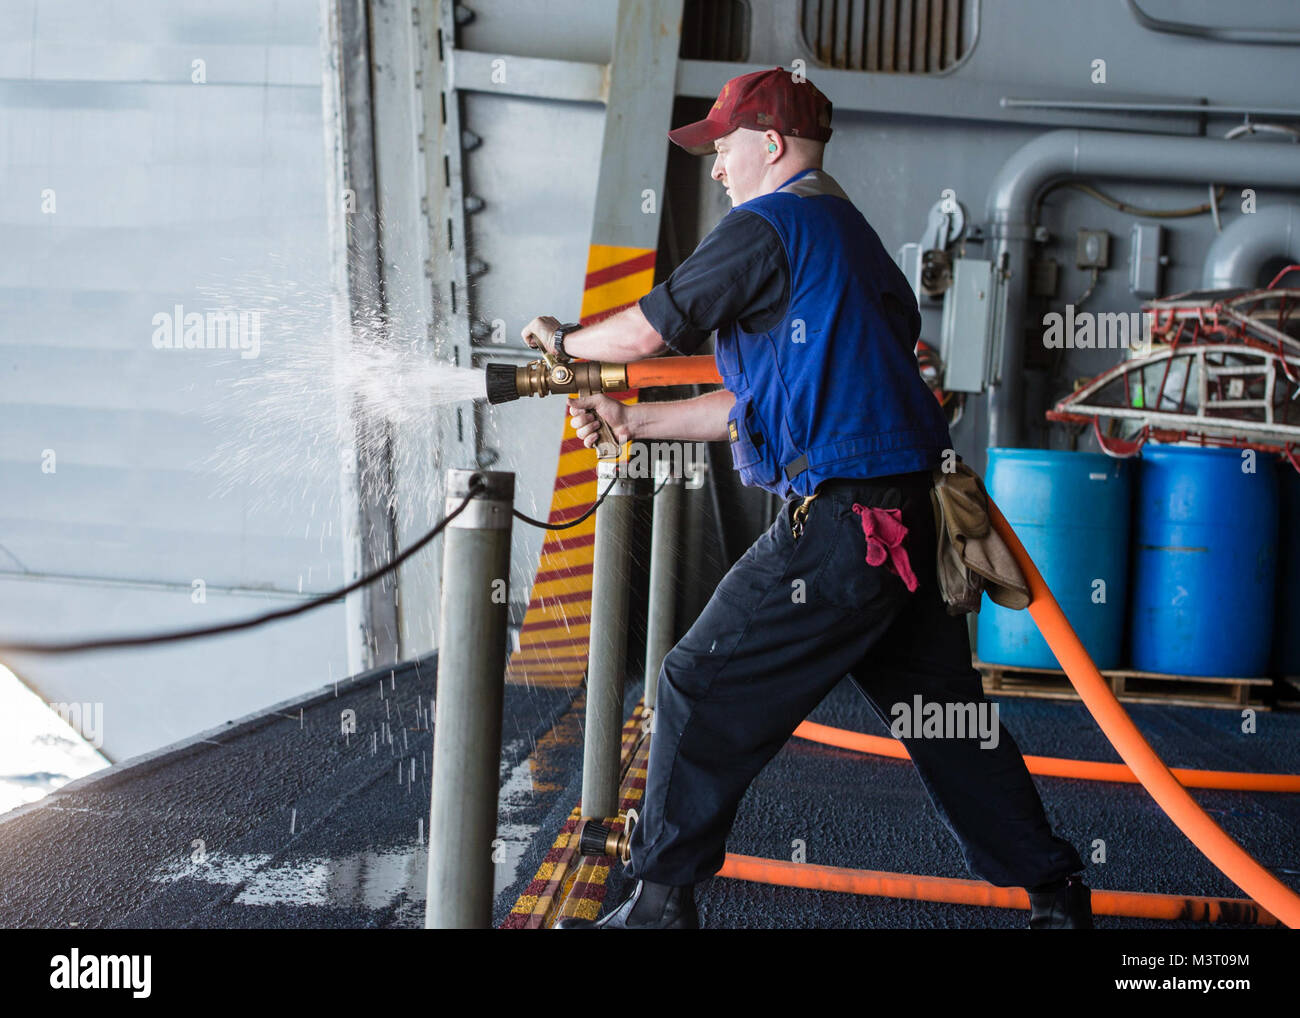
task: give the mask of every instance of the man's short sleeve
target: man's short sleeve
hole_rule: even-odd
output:
[[[775,326],[784,315],[789,299],[789,268],[784,247],[774,227],[760,214],[737,208],[724,217],[683,263],[665,280],[639,300],[640,309],[670,349],[678,353],[692,354],[714,330],[738,320],[747,331],[764,331]]]

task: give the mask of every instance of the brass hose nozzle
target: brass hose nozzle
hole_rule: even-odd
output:
[[[526,396],[540,397],[558,393],[586,396],[597,393],[622,391],[628,388],[627,365],[592,361],[558,361],[549,354],[542,358],[520,366],[504,363],[489,363],[485,365],[487,398],[489,403],[500,404]],[[596,448],[598,459],[616,459],[619,454],[619,444],[608,424],[598,417],[600,429]]]
[[[630,842],[634,817],[626,822],[622,831],[614,832],[610,827],[590,819],[583,821],[579,839],[579,851],[581,855],[590,857],[605,856],[614,857],[625,864],[630,861]]]
[[[486,368],[488,401],[495,404],[507,402],[526,396],[545,396],[556,393],[583,395],[612,391],[621,391],[627,388],[627,365],[592,361],[566,362],[539,359],[520,366],[503,363],[487,363]]]

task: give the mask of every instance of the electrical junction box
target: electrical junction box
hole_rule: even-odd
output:
[[[944,295],[940,354],[944,367],[943,389],[952,392],[981,392],[992,378],[998,344],[994,341],[1001,321],[1001,304],[1005,291],[991,261],[960,258],[953,262],[953,282]]]
[[[1134,223],[1131,230],[1129,260],[1130,278],[1129,283],[1131,292],[1137,297],[1150,298],[1161,295],[1163,284],[1163,268],[1167,261],[1163,253],[1164,229],[1158,224]]]
[[[1076,262],[1077,268],[1087,268],[1106,269],[1109,265],[1109,234],[1105,231],[1078,230],[1077,239]]]

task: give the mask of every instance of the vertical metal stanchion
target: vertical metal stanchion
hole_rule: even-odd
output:
[[[684,492],[684,477],[673,469],[671,460],[660,459],[656,463],[656,488],[660,488],[654,499],[649,584],[646,656],[644,678],[644,703],[647,711],[655,707],[659,674],[663,660],[674,644],[676,591],[678,578],[679,532]]]
[[[447,512],[456,509],[469,491],[473,479],[481,478],[487,486],[443,532],[444,549],[431,792],[426,916],[425,928],[490,928],[494,885],[493,843],[496,833],[504,675],[509,601],[509,576],[514,477],[513,473],[451,469],[447,475]]]
[[[626,477],[626,466],[622,461],[600,460],[597,465],[597,489],[601,493],[614,482],[611,491],[596,513],[593,572],[590,651],[588,669],[581,815],[598,819],[617,816],[629,596],[630,540],[635,504],[630,496],[647,492],[647,484]]]

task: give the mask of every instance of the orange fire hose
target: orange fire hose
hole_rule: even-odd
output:
[[[694,356],[673,356],[650,358],[626,364],[628,387],[633,388],[679,385],[722,383],[713,355],[708,355]]]
[[[1300,928],[1300,896],[1267,871],[1205,813],[1147,743],[1096,668],[1025,549],[995,504],[989,499],[990,520],[1015,557],[1028,584],[1032,598],[1028,610],[1053,653],[1099,726],[1125,763],[1166,814],[1217,868],[1264,908],[1291,929]],[[717,382],[721,380],[712,356],[655,358],[627,364],[629,387]],[[753,872],[784,875],[783,883],[809,879],[808,865],[749,859]],[[728,857],[728,865],[741,868],[745,857]],[[921,882],[940,878],[908,878],[914,891]],[[1219,899],[1178,899],[1184,901],[1215,901]],[[869,883],[882,876],[878,874],[867,879]]]
[[[728,854],[718,875],[747,881],[855,894],[1028,910],[1030,904],[1027,892],[1020,888],[1000,888],[982,881],[852,869]],[[1103,890],[1091,890],[1091,906],[1094,914],[1169,920],[1189,920],[1276,925],[1277,919],[1251,900]]]
[[[1111,744],[1165,813],[1218,869],[1263,907],[1290,928],[1300,928],[1300,897],[1263,867],[1205,813],[1150,747],[1100,674],[1025,549],[996,505],[989,499],[989,513],[993,525],[1014,556],[1029,586],[1031,601],[1028,610],[1050,648]]]
[[[1171,772],[1184,787],[1291,793],[1300,792],[1300,774],[1234,772],[1180,768],[1171,768]],[[911,760],[903,742],[890,737],[876,736],[805,721],[793,733],[796,737],[840,748],[903,760]],[[1101,781],[1140,783],[1132,771],[1124,764],[1030,755],[1024,755],[1024,760],[1030,772],[1037,775]]]

